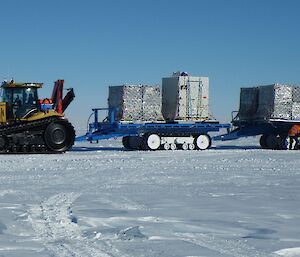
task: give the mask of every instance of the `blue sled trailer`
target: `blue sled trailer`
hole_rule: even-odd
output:
[[[213,120],[200,122],[174,122],[170,123],[164,122],[144,122],[136,123],[117,121],[115,119],[115,110],[110,110],[110,116],[105,119],[101,122],[99,122],[99,111],[108,111],[108,108],[94,108],[89,120],[93,117],[93,122],[88,122],[87,134],[76,138],[76,141],[81,141],[98,142],[99,140],[113,138],[122,138],[123,145],[126,149],[139,150],[156,150],[160,149],[171,150],[179,149],[188,150],[195,150],[193,149],[205,150],[211,146],[211,138],[208,132],[217,132],[221,129],[225,129],[229,130],[231,126],[230,124],[221,124],[217,121]]]
[[[247,120],[243,120],[239,119],[238,112],[232,112],[232,129],[226,134],[218,136],[213,137],[213,140],[220,140],[224,141],[233,140],[244,137],[261,136],[259,141],[260,145],[263,149],[282,150],[287,150],[300,149],[300,120],[273,119]]]

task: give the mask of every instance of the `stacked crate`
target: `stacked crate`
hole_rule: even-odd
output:
[[[292,119],[295,120],[300,120],[300,87],[294,87],[293,90],[293,94],[292,98],[293,96],[292,111]]]
[[[255,87],[251,88],[242,88],[240,96],[240,103],[239,116],[240,120],[267,120],[272,119],[295,120],[300,120],[300,87],[289,85],[275,84]]]
[[[162,79],[162,113],[165,120],[170,121],[178,120],[191,121],[201,121],[209,119],[209,107],[208,103],[209,87],[209,81],[208,77],[200,77],[190,76],[186,73],[182,73],[178,72],[178,73],[173,74],[173,76]]]
[[[268,86],[259,86],[259,94],[257,114],[258,119],[271,119],[269,118],[278,119],[282,119],[289,120],[293,118],[291,117],[292,111],[292,97],[293,87],[288,85],[273,84]]]
[[[142,97],[143,101],[142,106],[143,119],[147,121],[159,121],[163,120],[161,109],[162,104],[161,91],[159,86],[142,86]]]
[[[127,85],[114,86],[109,86],[109,94],[108,105],[110,110],[115,109],[115,117],[116,121],[126,121],[130,122],[149,121],[158,121],[163,119],[161,113],[161,92],[159,86],[139,85]]]

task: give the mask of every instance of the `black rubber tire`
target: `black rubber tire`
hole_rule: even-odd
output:
[[[147,144],[147,141],[149,134],[144,134],[142,137],[141,150],[147,150],[145,151],[149,150],[150,150],[150,149]]]
[[[259,142],[262,149],[267,149],[266,142],[266,135],[262,135],[260,138]]]
[[[45,143],[48,149],[55,152],[63,152],[68,150],[73,146],[75,139],[75,132],[73,127],[69,122],[61,120],[62,121],[55,121],[50,123],[47,127],[45,131],[44,136]]]
[[[278,149],[279,145],[279,141],[277,135],[269,134],[271,135],[267,135],[265,140],[266,146],[267,149],[276,150]]]
[[[142,145],[142,141],[143,141],[142,137],[138,136],[129,136],[128,143],[129,143],[129,147],[134,150],[140,150]]]
[[[126,136],[122,138],[122,143],[124,147],[124,148],[129,149],[131,149],[129,143],[129,136]]]

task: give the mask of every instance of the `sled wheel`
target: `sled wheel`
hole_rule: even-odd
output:
[[[195,150],[195,144],[191,143],[189,144],[188,145],[189,150]]]
[[[169,150],[170,148],[170,144],[169,143],[165,143],[163,146],[165,150]]]
[[[161,141],[160,137],[156,134],[150,134],[147,138],[146,140],[146,144],[149,149],[152,150],[156,150],[160,147]]]
[[[171,151],[172,150],[176,150],[177,149],[177,145],[175,143],[171,143],[170,146]]]
[[[211,144],[211,139],[208,135],[202,134],[204,135],[200,135],[196,138],[195,142],[198,149],[202,150],[206,150]]]
[[[182,146],[183,151],[184,150],[188,150],[189,149],[189,145],[187,143],[183,143]]]

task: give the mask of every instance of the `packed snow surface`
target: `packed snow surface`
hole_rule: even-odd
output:
[[[0,155],[0,256],[13,257],[62,256],[104,257],[109,256],[124,257],[128,256],[201,257],[233,257],[300,256],[300,151],[280,151],[262,150],[258,148],[257,137],[228,142],[215,142],[210,150],[202,151],[127,151],[123,149],[119,140],[102,141],[98,144],[77,143],[71,151],[64,154]]]

